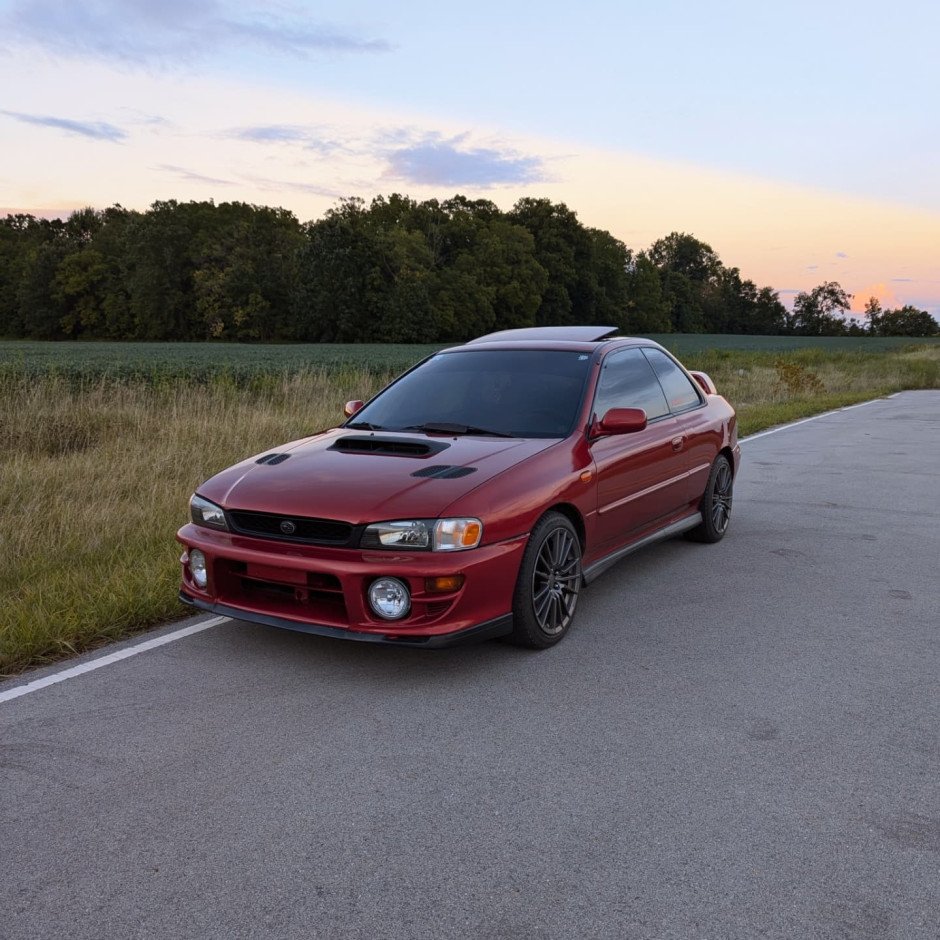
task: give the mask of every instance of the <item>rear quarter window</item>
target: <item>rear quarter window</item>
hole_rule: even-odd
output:
[[[659,350],[651,348],[644,348],[643,353],[649,362],[664,392],[670,411],[675,413],[699,406],[702,402],[702,397],[694,382],[686,374],[668,355]]]

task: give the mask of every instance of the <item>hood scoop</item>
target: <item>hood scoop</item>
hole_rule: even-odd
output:
[[[433,465],[416,471],[411,474],[411,477],[445,479],[453,479],[463,477],[476,472],[477,468],[443,465]]]
[[[275,453],[265,455],[259,458],[254,462],[257,464],[262,464],[273,465],[281,463],[285,461],[289,458],[290,454],[286,453]]]
[[[426,458],[447,449],[450,445],[441,441],[420,441],[398,438],[370,435],[368,436],[348,436],[337,439],[328,449],[347,453]]]

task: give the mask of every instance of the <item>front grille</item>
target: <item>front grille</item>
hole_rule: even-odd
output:
[[[341,582],[335,575],[324,572],[303,572],[292,569],[279,569],[275,566],[259,566],[231,560],[220,559],[215,568],[216,582],[221,602],[263,611],[274,616],[299,617],[304,620],[339,627],[348,627],[349,621]]]
[[[345,546],[351,541],[353,534],[353,526],[348,523],[332,520],[242,511],[228,511],[228,517],[232,527],[237,533],[256,537],[316,544],[323,544],[335,546]]]

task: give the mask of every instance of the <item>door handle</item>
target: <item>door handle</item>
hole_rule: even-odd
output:
[[[684,436],[678,436],[680,437],[673,438],[671,442],[672,446],[674,452],[678,452],[682,450],[684,442]]]

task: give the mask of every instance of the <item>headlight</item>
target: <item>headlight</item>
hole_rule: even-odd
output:
[[[373,524],[368,527],[363,535],[360,547],[387,548],[427,549],[431,548],[430,537],[430,526],[425,520],[411,520],[409,521],[396,521]]]
[[[190,507],[191,519],[194,524],[228,531],[228,527],[224,512],[221,507],[195,494],[190,498]]]
[[[483,523],[477,518],[449,518],[436,520],[403,520],[377,523],[367,526],[360,542],[360,548],[368,549],[457,551],[475,548],[482,540]]]

